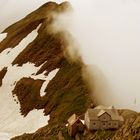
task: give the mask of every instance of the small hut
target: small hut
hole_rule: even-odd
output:
[[[84,130],[84,125],[80,119],[76,114],[73,114],[68,120],[68,132],[70,136],[74,137],[76,134],[76,133],[81,132],[85,131]]]
[[[92,109],[88,109],[86,113],[85,114],[85,122],[86,126],[88,129],[89,130],[107,129],[119,129],[119,127],[123,125],[124,121],[123,117],[119,115],[118,110],[113,107],[108,107],[98,106]]]

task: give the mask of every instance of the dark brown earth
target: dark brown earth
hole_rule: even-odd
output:
[[[45,4],[38,9],[27,16],[23,19],[7,28],[4,32],[8,32],[7,38],[3,40],[0,44],[0,52],[4,51],[9,46],[12,48],[16,47],[20,42],[23,39],[31,32],[35,29],[40,25],[40,27],[38,31],[38,35],[35,40],[28,45],[17,57],[12,63],[13,65],[17,64],[17,65],[21,66],[25,63],[29,62],[34,63],[37,67],[42,65],[41,69],[35,74],[40,74],[44,72],[44,70],[47,76],[52,70],[59,69],[58,73],[56,75],[49,83],[45,90],[46,94],[45,96],[41,97],[39,92],[42,85],[44,81],[40,80],[36,80],[29,78],[25,77],[18,81],[13,91],[13,95],[16,95],[19,101],[20,105],[21,114],[24,116],[28,115],[29,112],[34,109],[44,109],[44,115],[50,115],[49,125],[45,126],[50,130],[55,130],[52,134],[48,132],[47,138],[50,139],[57,136],[56,130],[58,131],[64,127],[70,115],[74,113],[81,115],[85,112],[91,101],[89,94],[89,90],[82,76],[82,69],[84,65],[80,59],[80,58],[76,61],[71,60],[67,55],[67,47],[69,44],[65,36],[66,32],[62,31],[55,32],[52,26],[54,22],[54,13],[63,13],[64,11],[71,10],[70,4],[66,2],[59,4],[52,2],[48,2],[50,3]],[[71,36],[68,32],[67,35]]]
[[[7,72],[7,68],[6,67],[4,68],[0,71],[0,86],[2,86],[2,81]]]

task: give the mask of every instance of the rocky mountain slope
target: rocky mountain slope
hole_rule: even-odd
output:
[[[28,63],[34,64],[37,70],[29,76],[22,77],[14,83],[14,87],[11,94],[17,97],[17,101],[20,105],[20,109],[21,113],[26,118],[30,112],[35,109],[39,110],[43,109],[45,115],[50,115],[49,124],[41,128],[34,133],[28,134],[24,134],[20,136],[14,138],[11,140],[53,140],[57,139],[61,135],[62,140],[64,139],[68,140],[77,139],[94,139],[98,140],[111,139],[115,140],[122,139],[140,139],[140,115],[136,112],[125,110],[121,110],[120,112],[126,120],[124,125],[119,130],[115,131],[108,131],[86,132],[86,131],[82,134],[77,134],[76,138],[72,138],[68,135],[66,126],[67,120],[73,113],[80,115],[84,114],[86,110],[91,104],[90,91],[87,83],[83,77],[83,67],[85,67],[80,57],[76,60],[71,58],[68,51],[68,46],[70,46],[70,43],[67,38],[66,35],[72,38],[71,34],[64,30],[58,30],[56,31],[52,25],[55,21],[55,13],[60,14],[72,9],[71,8],[70,3],[66,2],[59,4],[51,2],[45,4],[38,9],[27,16],[21,20],[7,28],[3,33],[7,33],[7,37],[0,42],[0,52],[2,53],[7,50],[7,55],[12,49],[16,49],[20,43],[25,38],[33,31],[38,28],[38,34],[33,41],[28,44],[25,48],[23,48],[11,62],[12,66],[17,66],[22,68]],[[40,92],[43,85],[46,81],[46,77],[48,77],[54,70],[57,70],[53,78],[49,81],[45,87],[45,94],[41,95]],[[8,71],[8,69],[3,67],[3,68],[0,72],[0,84],[2,87],[2,82],[4,78]],[[41,75],[45,78],[34,78]],[[29,70],[27,67],[27,71]]]

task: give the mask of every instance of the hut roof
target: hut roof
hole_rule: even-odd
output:
[[[75,114],[74,114],[68,119],[68,123],[71,125],[73,125],[75,122],[80,121],[83,125],[84,123],[84,121],[79,118],[80,117]]]
[[[98,120],[100,116],[104,114],[105,113],[109,114],[112,120],[118,120],[123,121],[123,117],[119,115],[118,111],[116,109],[112,108],[106,108],[102,106],[97,106],[99,107],[95,107],[94,109],[88,109],[87,112],[89,116],[89,119],[92,120]]]
[[[68,119],[68,123],[72,125],[73,124],[74,124],[77,119],[77,118],[76,114],[74,114]]]

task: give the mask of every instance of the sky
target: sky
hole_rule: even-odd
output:
[[[140,72],[140,43],[139,39],[140,35],[140,1],[134,0],[89,0],[88,2],[86,1],[79,2],[75,5],[76,9],[74,14],[74,18],[73,28],[74,26],[73,34],[78,41],[80,47],[79,51],[82,56],[85,63],[92,65],[92,71],[94,86],[96,90],[93,94],[93,100],[99,104],[109,105],[113,105],[119,108],[127,108],[136,110],[140,112]]]
[[[68,30],[73,34],[79,45],[77,48],[82,57],[84,62],[89,65],[92,65],[91,73],[96,80],[93,83],[97,90],[93,92],[93,100],[99,104],[110,105],[114,105],[119,108],[127,108],[136,110],[140,112],[140,72],[140,43],[139,39],[140,33],[140,0],[79,0],[70,0],[71,3],[74,9],[74,13],[71,18],[71,26]],[[0,0],[0,31],[5,30],[3,29],[20,19],[46,2],[48,0],[21,0]],[[105,90],[99,90],[104,88],[102,87],[106,87]],[[56,2],[61,2],[64,0],[59,0]]]

